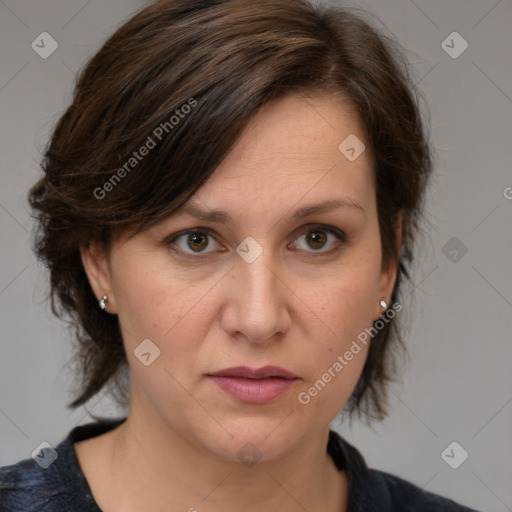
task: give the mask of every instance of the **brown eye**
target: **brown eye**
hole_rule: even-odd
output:
[[[330,227],[317,226],[307,229],[292,245],[292,247],[301,251],[307,253],[311,256],[318,256],[330,254],[339,250],[347,240],[347,238],[344,232],[336,228]],[[327,248],[326,250],[321,250]]]
[[[220,247],[207,229],[191,229],[169,236],[164,242],[174,250],[179,253],[184,253],[184,255],[191,255],[196,254],[199,256],[211,254]],[[212,246],[215,250],[205,250]],[[173,249],[175,245],[178,249]],[[218,248],[214,248],[217,244]]]
[[[347,238],[344,232],[334,227],[314,226],[315,227],[303,230],[303,234],[294,242],[287,247],[304,252],[308,256],[326,256],[336,252],[347,242]],[[219,244],[212,235],[209,229],[205,228],[196,228],[183,231],[172,235],[165,239],[164,243],[168,246],[175,252],[184,256],[193,258],[206,256],[218,252],[224,252],[226,249]]]
[[[186,241],[187,246],[194,251],[198,251],[199,252],[205,249],[208,245],[208,235],[202,232],[195,232],[188,235]]]
[[[310,231],[306,236],[306,240],[309,245],[314,249],[320,249],[326,244],[327,238],[326,233],[319,230],[314,231]]]

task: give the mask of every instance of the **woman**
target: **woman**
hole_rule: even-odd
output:
[[[216,1],[165,0],[153,3],[125,23],[91,60],[78,79],[73,102],[55,127],[43,164],[45,175],[30,191],[30,202],[40,227],[35,250],[50,270],[53,312],[71,318],[77,330],[83,387],[70,407],[80,407],[108,385],[124,393],[130,409],[126,418],[101,421],[75,428],[57,448],[44,447],[32,458],[1,469],[1,510],[166,511],[276,511],[471,510],[387,473],[369,469],[358,451],[328,427],[341,408],[376,420],[386,417],[386,385],[392,378],[390,349],[402,343],[397,323],[401,311],[400,282],[412,260],[427,184],[432,170],[430,149],[413,89],[396,52],[373,28],[347,11],[311,5],[302,0]]]

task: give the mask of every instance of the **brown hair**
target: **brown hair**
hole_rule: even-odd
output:
[[[420,224],[427,181],[432,169],[431,152],[420,113],[418,98],[400,51],[365,20],[344,9],[311,4],[304,0],[161,0],[149,5],[123,24],[91,59],[78,77],[73,101],[57,123],[41,164],[45,174],[31,189],[29,198],[39,229],[33,245],[37,255],[50,269],[52,311],[62,319],[67,318],[75,330],[81,382],[77,398],[67,406],[73,408],[85,403],[108,384],[115,383],[122,392],[120,403],[126,404],[127,389],[120,379],[127,374],[127,363],[117,316],[104,313],[99,307],[82,266],[79,249],[94,240],[104,243],[107,250],[119,231],[133,226],[135,235],[173,213],[200,188],[236,143],[254,113],[275,99],[289,93],[327,92],[347,98],[358,111],[374,157],[378,214],[384,265],[398,264],[398,274],[391,302],[398,301],[401,276],[410,277],[406,266],[413,261],[413,246]],[[390,319],[372,340],[364,370],[345,409],[379,419],[386,417],[387,383],[395,378],[390,350],[392,342],[406,352],[396,319]],[[399,211],[403,214],[401,254],[397,254],[393,224]],[[155,145],[139,159],[133,153],[151,146],[150,138]]]

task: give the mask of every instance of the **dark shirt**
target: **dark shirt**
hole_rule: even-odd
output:
[[[14,464],[0,468],[0,512],[101,512],[92,495],[91,491],[78,463],[73,446],[75,442],[97,436],[114,428],[126,419],[103,420],[76,427],[69,434],[55,449],[58,457],[45,469],[31,457]],[[423,490],[415,485],[393,475],[377,470],[369,469],[359,451],[334,432],[330,431],[327,450],[339,470],[345,470],[349,484],[349,497],[348,512],[424,512],[428,511],[461,512],[477,512],[453,501]],[[50,447],[39,452],[41,463],[44,467],[55,455]]]

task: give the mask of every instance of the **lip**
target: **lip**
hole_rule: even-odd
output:
[[[280,367],[267,365],[258,369],[253,369],[249,367],[241,366],[224,369],[208,375],[210,376],[227,377],[235,377],[251,379],[262,379],[272,377],[279,377],[287,379],[297,379],[298,377],[292,373]]]
[[[242,366],[225,369],[207,375],[220,389],[244,403],[259,404],[267,403],[277,398],[287,392],[294,384],[298,377],[285,369],[275,366],[267,366],[257,369]]]

